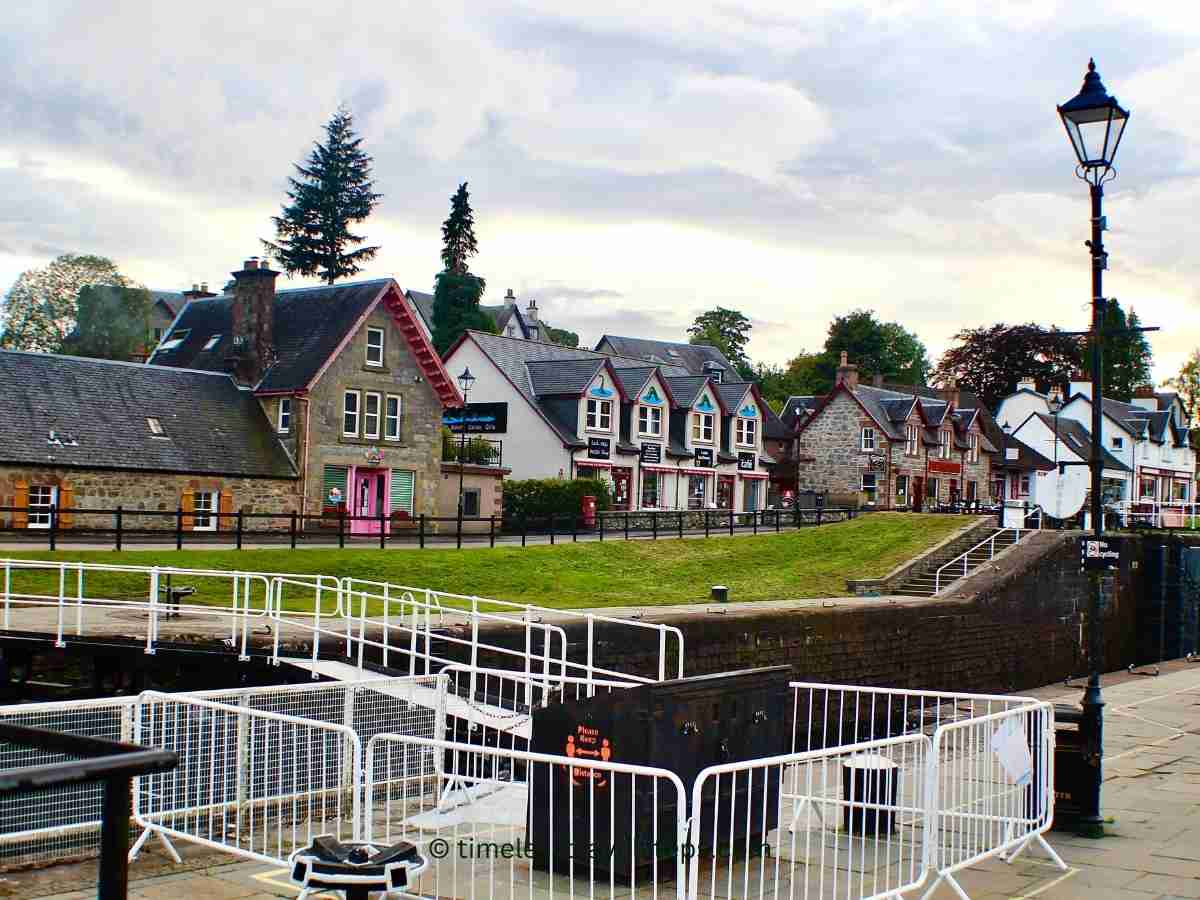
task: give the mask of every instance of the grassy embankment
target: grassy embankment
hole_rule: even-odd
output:
[[[795,599],[844,595],[846,578],[881,576],[968,523],[959,516],[877,513],[843,523],[779,534],[725,538],[594,543],[464,550],[355,550],[311,549],[57,552],[10,552],[4,556],[117,564],[347,576],[560,608],[667,605],[707,601],[711,584],[727,584],[733,601]],[[95,572],[87,576],[88,596],[145,596],[145,577]],[[57,594],[57,575],[38,572],[15,575],[14,591]],[[198,586],[197,600],[228,604],[228,587],[209,582],[176,580]],[[302,591],[288,589],[284,605],[292,609],[312,608]]]

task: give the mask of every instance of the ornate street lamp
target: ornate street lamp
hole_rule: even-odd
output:
[[[469,426],[467,409],[469,393],[476,379],[466,366],[457,379],[463,398],[462,414],[460,424],[460,432],[458,462],[460,476],[459,481],[457,516],[457,545],[461,548],[464,511],[464,471],[467,431]]]
[[[1102,287],[1103,271],[1107,269],[1107,255],[1102,244],[1106,223],[1102,210],[1103,184],[1115,177],[1114,160],[1130,115],[1104,88],[1093,60],[1089,61],[1081,92],[1057,108],[1077,159],[1076,176],[1089,183],[1091,199],[1091,240],[1087,242],[1092,260],[1092,326],[1089,334],[1092,398],[1090,518],[1095,538],[1100,539],[1103,533],[1102,346],[1105,300]],[[1103,820],[1100,814],[1103,706],[1100,679],[1103,650],[1100,616],[1102,572],[1093,572],[1087,624],[1089,676],[1082,703],[1083,717],[1081,724],[1085,754],[1090,770],[1089,788],[1081,799],[1083,832],[1095,835],[1103,834]]]

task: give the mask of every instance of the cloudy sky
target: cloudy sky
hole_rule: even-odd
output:
[[[154,288],[179,289],[201,280],[220,285],[269,232],[289,172],[340,101],[352,107],[385,196],[366,233],[383,248],[367,276],[392,275],[404,286],[428,291],[439,264],[439,229],[456,183],[469,180],[481,249],[472,267],[489,281],[488,302],[498,302],[506,287],[538,300],[544,318],[593,342],[604,332],[680,339],[696,312],[719,304],[740,309],[755,322],[751,357],[776,363],[821,344],[831,315],[866,306],[917,331],[936,358],[956,329],[1006,320],[1085,328],[1088,302],[1087,197],[1053,106],[1076,93],[1091,54],[1107,85],[1133,113],[1107,200],[1111,262],[1106,291],[1165,331],[1152,337],[1158,378],[1170,376],[1200,339],[1200,255],[1195,251],[1200,191],[1200,19],[1185,2],[1132,4],[1031,2],[878,2],[735,0],[712,5],[614,0],[602,4],[443,2],[268,3],[17,0],[0,8],[0,283],[65,251],[112,256],[126,273]]]

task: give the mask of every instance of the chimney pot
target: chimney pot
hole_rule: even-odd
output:
[[[200,291],[204,293],[208,293],[208,282],[202,282],[200,286]]]
[[[257,257],[252,257],[244,262],[244,270],[254,270],[258,269],[259,265],[259,261]]]
[[[197,283],[193,283],[192,290],[194,292],[198,292],[200,288],[198,284]]]

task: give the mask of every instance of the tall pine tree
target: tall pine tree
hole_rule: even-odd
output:
[[[280,216],[272,218],[276,229],[276,242],[262,241],[265,251],[290,275],[317,276],[328,284],[361,271],[361,264],[374,258],[379,248],[374,246],[352,248],[366,239],[350,231],[351,224],[367,220],[382,195],[372,191],[371,166],[372,158],[361,149],[362,140],[353,130],[353,117],[345,107],[340,107],[325,126],[326,141],[316,143],[305,164],[294,166],[299,177],[289,177],[287,196],[291,202],[284,205]]]
[[[1133,330],[1140,326],[1140,320],[1132,308],[1127,316],[1116,297],[1106,302],[1104,321],[1103,364],[1103,394],[1107,397],[1128,402],[1132,397],[1137,387],[1151,383],[1152,351],[1143,333]],[[1090,350],[1086,350],[1083,359],[1086,366],[1090,361]]]
[[[450,214],[442,226],[443,248],[441,253],[444,269],[437,277],[433,305],[433,336],[435,349],[443,355],[465,330],[494,332],[494,322],[478,307],[486,286],[484,279],[469,272],[468,259],[479,251],[473,229],[473,212],[470,205],[467,183],[463,182],[452,197]]]

